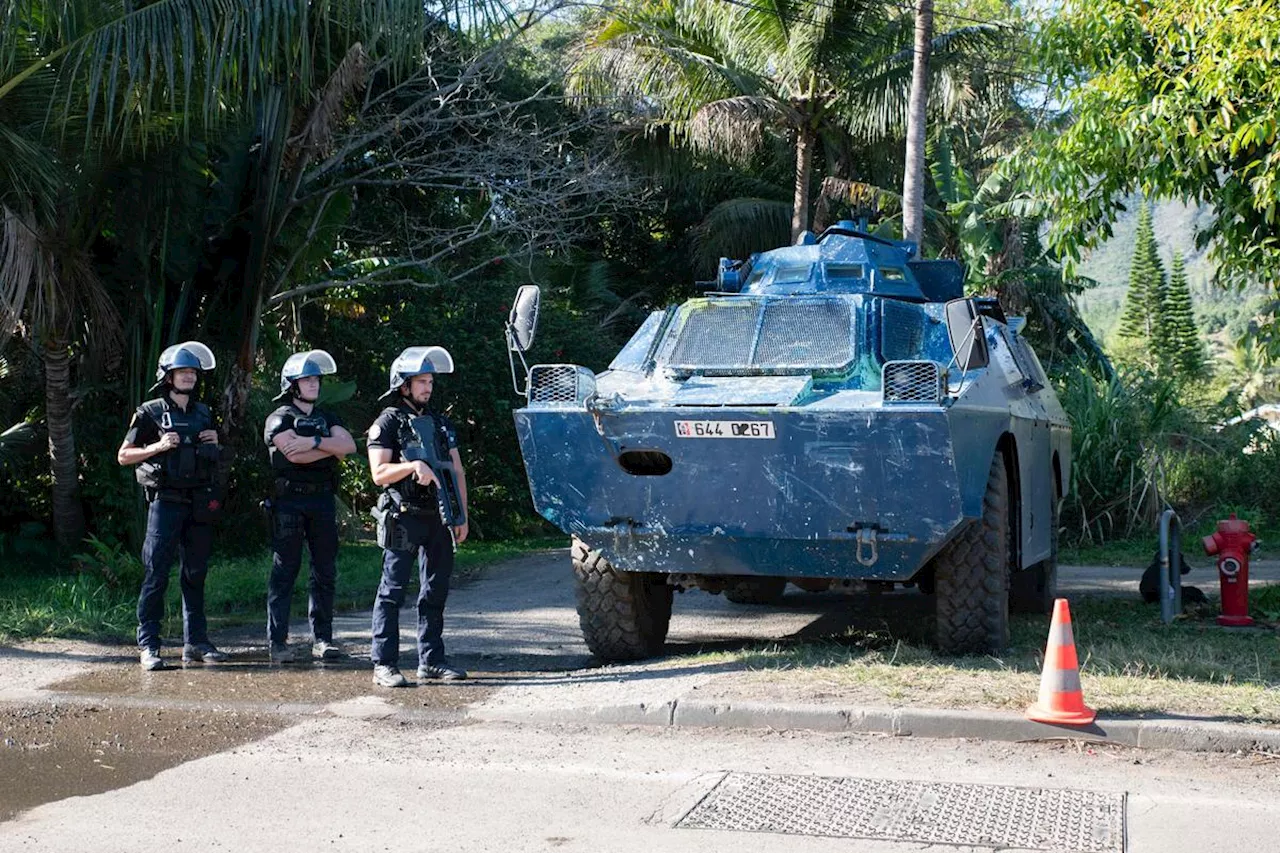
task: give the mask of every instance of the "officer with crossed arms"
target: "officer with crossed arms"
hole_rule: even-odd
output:
[[[310,552],[309,604],[308,614],[312,633],[312,653],[324,661],[343,657],[344,649],[333,639],[332,628],[339,540],[335,507],[335,492],[341,459],[357,450],[353,438],[333,412],[316,406],[323,377],[338,372],[333,358],[322,349],[292,354],[281,370],[279,402],[284,403],[267,418],[263,435],[275,477],[271,504],[273,562],[268,584],[267,621],[271,662],[288,663],[295,661],[288,640],[291,597],[300,568],[304,541]]]

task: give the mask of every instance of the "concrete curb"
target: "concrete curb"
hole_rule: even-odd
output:
[[[897,737],[966,738],[999,741],[1027,741],[1065,739],[1142,748],[1208,752],[1280,752],[1280,730],[1168,717],[1111,720],[1101,719],[1086,727],[1058,726],[1032,722],[1015,713],[977,710],[860,708],[838,706],[674,699],[666,701],[547,709],[471,708],[465,714],[471,720],[536,724],[639,725],[686,727],[788,730],[889,735]]]
[[[328,703],[219,701],[113,695],[67,694],[49,690],[0,690],[0,704],[40,702],[78,706],[108,705],[117,707],[158,708],[192,711],[252,712],[290,717],[355,716],[367,719],[407,720],[452,726],[469,722],[497,722],[536,725],[635,725],[665,727],[742,729],[888,735],[896,737],[951,738],[1013,742],[1053,740],[1071,740],[1131,747],[1199,752],[1266,752],[1280,754],[1280,729],[1167,717],[1110,720],[1102,719],[1087,727],[1058,726],[1032,722],[1016,713],[984,710],[863,708],[829,705],[766,703],[747,701],[682,699],[587,706],[529,709],[478,706],[451,710],[409,708],[378,700],[375,707],[354,707],[368,701],[367,697]]]

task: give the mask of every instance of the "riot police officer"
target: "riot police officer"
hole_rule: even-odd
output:
[[[466,672],[448,662],[442,637],[443,615],[453,566],[455,545],[467,538],[465,477],[457,448],[456,434],[447,416],[427,410],[436,375],[453,372],[453,359],[443,347],[409,347],[394,360],[390,373],[390,388],[381,398],[390,402],[369,429],[368,456],[374,483],[384,488],[374,515],[379,519],[379,543],[384,549],[383,572],[374,605],[372,620],[373,682],[384,687],[404,687],[408,683],[399,670],[399,615],[413,563],[418,562],[420,582],[417,610],[418,678],[454,680],[466,678]]]
[[[220,455],[218,436],[210,408],[193,399],[201,373],[215,369],[214,354],[201,342],[190,341],[168,347],[160,354],[156,383],[150,390],[162,394],[137,408],[116,458],[121,465],[136,465],[135,478],[144,488],[148,504],[147,527],[142,553],[144,575],[137,607],[137,641],[144,670],[162,669],[160,625],[171,565],[176,554],[179,558],[184,630],[183,662],[222,662],[228,657],[209,641],[204,606],[204,588],[212,540],[212,521],[220,506],[216,485]]]
[[[292,591],[299,572],[304,539],[310,553],[309,612],[314,654],[325,661],[341,657],[345,652],[332,636],[338,538],[334,495],[340,460],[355,451],[355,441],[334,413],[316,406],[323,377],[337,372],[333,358],[322,349],[292,354],[282,367],[278,402],[284,403],[266,419],[264,438],[275,477],[271,502],[273,564],[268,585],[267,622],[271,662],[289,663],[295,659],[287,642]]]

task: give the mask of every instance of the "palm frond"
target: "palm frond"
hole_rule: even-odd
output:
[[[0,433],[0,469],[13,465],[40,452],[37,430],[34,425],[28,422],[20,422]]]
[[[411,0],[337,0],[316,6],[283,0],[161,0],[143,5],[116,0],[81,5],[54,0],[19,4],[17,33],[34,32],[56,17],[51,48],[17,66],[0,84],[0,102],[9,97],[31,77],[54,65],[58,68],[60,123],[100,129],[113,138],[125,138],[137,124],[155,133],[171,133],[193,122],[211,125],[236,108],[256,101],[275,81],[290,80],[307,90],[315,86],[314,76],[339,62],[348,45],[359,41],[371,53],[403,70],[412,66],[423,50],[423,35],[430,22],[425,5]],[[150,119],[161,112],[175,115],[178,122],[149,126]],[[15,55],[6,33],[0,33],[0,53]],[[316,51],[337,46],[339,53],[327,62]]]
[[[362,44],[358,42],[352,46],[326,82],[315,105],[299,135],[290,141],[290,145],[314,152],[322,152],[328,148],[335,126],[342,117],[344,104],[365,85],[368,69],[368,56]]]
[[[698,109],[688,127],[688,135],[695,149],[723,157],[734,162],[745,163],[763,147],[767,131],[774,128],[783,129],[795,127],[801,119],[796,113],[773,99],[750,96],[740,96],[711,102]]]
[[[32,208],[45,216],[51,215],[60,186],[61,179],[55,154],[45,145],[0,120],[0,205],[13,209]]]
[[[869,139],[878,139],[899,134],[905,129],[914,54],[908,42],[902,48],[881,58],[858,79],[841,89],[834,108],[857,134]],[[955,29],[938,35],[931,41],[930,74],[934,78],[930,88],[930,109],[944,121],[963,106],[973,103],[977,97],[970,79],[969,62],[998,41],[1001,28],[993,23]],[[898,38],[906,39],[906,31],[896,31]]]
[[[826,228],[833,220],[832,209],[838,205],[883,215],[900,212],[902,201],[901,193],[879,187],[869,183],[829,176],[823,179],[820,189],[813,223],[815,232]]]
[[[767,250],[789,242],[792,207],[791,203],[762,198],[737,198],[720,203],[692,231],[693,253],[698,267],[703,270],[715,270],[719,256],[744,258],[754,252]]]
[[[44,268],[45,255],[40,250],[38,228],[29,212],[25,214],[3,205],[0,209],[0,341],[5,340],[17,330],[24,311],[30,309],[42,312],[41,294],[35,283],[47,272]]]

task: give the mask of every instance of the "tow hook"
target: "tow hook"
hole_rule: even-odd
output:
[[[878,561],[878,553],[877,532],[875,528],[866,527],[856,529],[856,558],[858,563],[866,568],[872,566]]]

